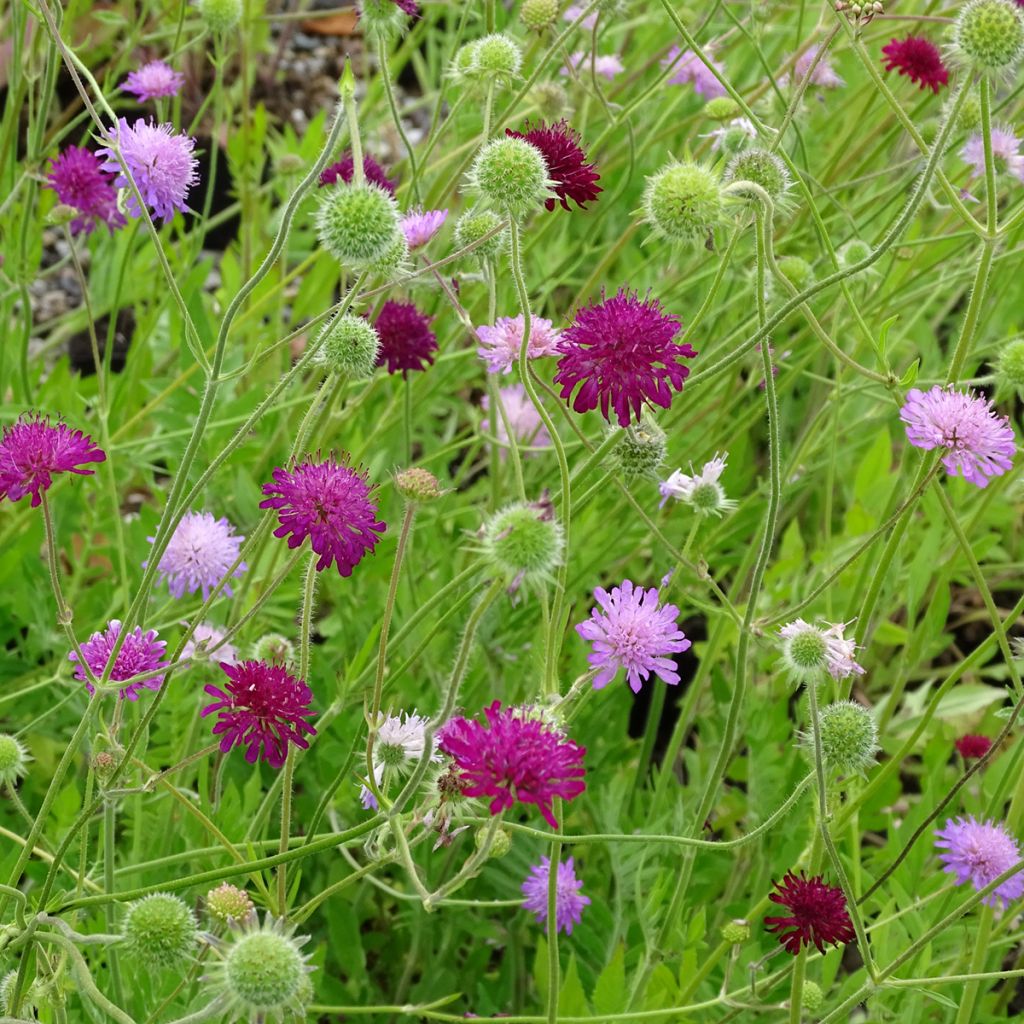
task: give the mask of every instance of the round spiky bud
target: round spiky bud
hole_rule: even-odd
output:
[[[503,228],[482,242],[479,241],[503,223],[503,218],[493,211],[484,209],[470,209],[458,219],[455,226],[454,235],[455,247],[460,250],[479,242],[468,257],[480,260],[495,260],[507,250],[509,239],[508,228]]]
[[[477,41],[473,54],[472,73],[485,80],[506,83],[517,77],[522,64],[522,53],[517,43],[507,35],[497,33],[483,37]]]
[[[824,1002],[824,995],[819,985],[810,979],[805,979],[803,983],[802,994],[802,1004],[804,1008],[813,1013],[819,1010],[822,1006]]]
[[[340,181],[322,190],[322,197],[317,217],[317,227],[321,244],[342,265],[361,268],[380,260],[391,250],[400,232],[397,202],[386,190],[370,182],[346,184]]]
[[[556,122],[566,116],[569,110],[569,97],[564,87],[558,82],[552,81],[538,82],[531,92],[531,98],[536,106],[542,119],[548,122]]]
[[[53,226],[62,226],[69,223],[80,215],[77,208],[67,204],[59,203],[50,210],[46,217],[46,223]]]
[[[520,18],[523,24],[528,30],[541,31],[548,28],[556,21],[558,14],[558,0],[524,0],[520,9]]]
[[[365,38],[388,41],[403,31],[409,21],[407,15],[394,0],[359,0],[359,23]]]
[[[667,443],[666,434],[653,419],[643,416],[638,422],[624,429],[613,427],[608,433],[617,432],[622,435],[611,453],[613,463],[620,473],[628,480],[639,478],[658,478],[660,469],[664,463],[667,453]]]
[[[791,184],[791,176],[784,162],[775,154],[761,148],[752,148],[740,153],[733,158],[726,171],[726,180],[731,183],[750,182],[760,187],[776,205],[784,200]],[[742,192],[742,188],[738,187],[734,191]]]
[[[488,853],[489,858],[499,859],[507,855],[511,847],[511,838],[508,832],[499,828],[494,833]],[[485,826],[476,830],[474,838],[475,845],[478,850],[482,848],[486,839],[488,830]]]
[[[92,763],[93,770],[101,786],[106,784],[112,776],[118,761],[111,752],[105,751],[100,751],[93,756]]]
[[[285,637],[276,633],[268,633],[255,642],[253,649],[253,658],[258,661],[264,661],[280,665],[288,665],[294,661],[294,645]]]
[[[397,472],[394,477],[396,489],[401,496],[409,502],[422,503],[429,503],[441,497],[444,493],[439,481],[435,475],[427,470],[419,467],[412,467]]]
[[[851,239],[838,248],[836,252],[836,258],[840,268],[846,271],[861,263],[869,257],[873,250],[869,243],[860,239]],[[868,272],[872,268],[858,272],[863,273]]]
[[[336,374],[356,380],[370,378],[376,367],[380,343],[377,330],[363,317],[343,313],[331,320],[324,329],[323,341],[316,360]]]
[[[722,194],[717,175],[696,162],[672,163],[648,178],[643,198],[643,208],[646,221],[652,225],[656,234],[669,240],[691,243],[704,243],[722,217]]]
[[[206,908],[207,912],[213,920],[221,924],[227,924],[233,922],[239,923],[247,920],[254,911],[254,904],[245,891],[235,886],[225,882],[208,892],[206,896]]]
[[[1024,338],[1018,338],[1012,340],[1002,347],[996,361],[997,394],[1001,398],[1015,393],[1024,399]]]
[[[0,734],[0,786],[6,786],[12,789],[27,772],[27,764],[30,759],[26,749],[17,738],[9,734]]]
[[[193,955],[198,939],[197,923],[191,910],[180,897],[167,893],[155,893],[129,904],[121,930],[128,950],[144,966],[165,968],[181,964]]]
[[[410,250],[408,242],[403,232],[399,232],[391,246],[380,259],[373,261],[368,268],[373,275],[388,282],[393,282],[398,280],[408,273],[410,268]]]
[[[453,78],[460,82],[467,83],[475,81],[475,52],[479,41],[475,40],[461,46],[455,54],[450,67],[450,72]]]
[[[868,709],[853,701],[843,701],[827,705],[819,713],[819,726],[822,756],[825,766],[841,775],[861,774],[874,762],[877,750],[877,724]],[[809,737],[807,742],[814,743]]]
[[[307,165],[306,161],[299,154],[291,153],[285,153],[278,157],[274,164],[275,172],[281,175],[287,176],[295,174],[305,169]]]
[[[494,139],[484,145],[477,156],[470,171],[470,183],[488,201],[511,217],[520,219],[540,206],[550,191],[547,166],[542,155],[536,147],[522,139],[508,136]]]
[[[688,502],[696,513],[703,516],[720,516],[731,507],[735,507],[735,503],[725,498],[725,493],[718,481],[702,481],[693,488],[689,497]]]
[[[721,933],[723,940],[734,945],[745,943],[749,939],[751,932],[749,923],[743,919],[733,919],[722,926]]]
[[[955,127],[961,132],[966,133],[980,130],[982,122],[980,96],[976,89],[969,89],[961,104],[956,116]],[[947,117],[951,110],[952,97],[943,104],[943,113]]]
[[[787,625],[782,632],[782,655],[785,666],[795,678],[806,681],[816,681],[826,672],[828,648],[827,638],[821,629],[798,619],[795,623]]]
[[[994,75],[1009,75],[1024,56],[1024,15],[1012,0],[970,0],[960,11],[954,27],[954,48],[959,59],[979,73]]]
[[[520,502],[508,506],[492,515],[484,525],[482,535],[482,553],[494,570],[509,581],[513,587],[549,579],[554,569],[561,564],[564,546],[564,532],[549,503],[545,502],[534,504]]]
[[[706,103],[703,109],[704,115],[712,120],[726,122],[741,116],[741,109],[734,99],[728,96],[719,96],[713,98]]]
[[[212,32],[222,33],[227,32],[236,26],[241,19],[243,9],[241,0],[196,0],[196,5],[200,15]]]
[[[800,291],[804,289],[814,281],[814,275],[811,265],[801,257],[793,255],[783,257],[778,260],[778,266],[783,275]]]

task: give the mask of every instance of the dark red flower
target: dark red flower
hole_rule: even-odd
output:
[[[342,159],[329,166],[321,173],[319,181],[321,186],[335,183],[340,179],[346,183],[351,183],[354,172],[354,159],[350,151],[346,151]],[[389,178],[382,165],[368,154],[364,154],[363,161],[364,174],[367,181],[384,189],[391,195],[395,195],[397,183]]]
[[[992,746],[992,741],[988,736],[968,734],[958,738],[955,742],[955,747],[958,753],[964,758],[980,758],[989,752]]]
[[[542,154],[548,169],[548,174],[553,183],[553,189],[564,209],[570,210],[569,201],[575,201],[580,208],[584,208],[586,202],[596,200],[602,189],[596,183],[600,178],[593,163],[586,163],[586,154],[579,144],[581,136],[563,119],[556,124],[546,125],[544,121],[535,126],[525,122],[523,132],[506,129],[506,135],[524,140],[535,146]],[[549,211],[555,208],[556,198],[548,198],[544,204]]]
[[[823,954],[825,944],[838,945],[854,941],[855,934],[847,908],[845,896],[840,888],[826,884],[820,875],[808,879],[802,870],[799,877],[790,870],[769,896],[770,900],[787,908],[792,913],[788,917],[765,917],[766,929],[776,934],[780,942],[789,953],[797,956],[802,946],[808,947],[812,944]]]
[[[462,794],[469,797],[491,797],[490,812],[495,815],[519,802],[536,805],[551,826],[558,827],[552,812],[552,801],[556,796],[570,801],[585,790],[583,758],[587,750],[524,710],[510,707],[503,709],[496,699],[484,712],[488,722],[487,727],[475,720],[458,717],[447,722],[439,732],[439,749],[454,759],[462,774]]]
[[[415,18],[419,16],[420,11],[416,0],[393,0],[396,6],[409,16]]]
[[[423,371],[433,363],[434,353],[438,348],[435,334],[429,329],[433,317],[420,312],[414,304],[389,300],[384,303],[373,323],[379,337],[380,344],[377,366],[386,365],[389,373],[402,372],[405,377],[409,370]]]
[[[674,341],[681,328],[680,319],[664,312],[659,302],[651,299],[639,300],[638,295],[621,288],[615,296],[579,310],[571,327],[564,330],[557,349],[561,356],[554,382],[562,385],[561,397],[568,401],[579,384],[572,406],[579,413],[599,407],[607,420],[613,409],[621,426],[628,427],[632,413],[639,420],[644,401],[666,408],[670,406],[673,390],[679,391],[690,370],[680,360],[696,357],[697,353],[689,344]]]
[[[948,84],[948,69],[944,66],[939,49],[926,38],[918,36],[910,36],[902,40],[894,39],[882,49],[884,63],[887,71],[897,70],[899,75],[908,77],[922,89],[930,88],[935,93]]]

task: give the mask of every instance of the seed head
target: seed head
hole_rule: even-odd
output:
[[[507,855],[511,847],[511,837],[507,831],[499,828],[494,833],[488,855],[491,859],[500,859]],[[487,827],[481,827],[475,832],[474,841],[477,850],[482,849],[488,832]]]
[[[657,479],[667,454],[667,441],[666,434],[654,420],[644,414],[638,422],[625,428],[609,427],[609,432],[619,432],[622,436],[612,451],[612,461],[622,476],[628,480],[643,478]]]
[[[1011,74],[1024,56],[1024,15],[1012,0],[972,0],[960,9],[954,29],[954,53],[961,62],[981,74],[1004,76]]]
[[[281,665],[291,664],[294,660],[295,651],[293,643],[282,635],[275,633],[267,633],[253,645],[253,656],[255,660],[268,662]]]
[[[1018,338],[1010,341],[1000,350],[996,364],[997,395],[1001,398],[1015,393],[1024,399],[1024,338]]]
[[[17,738],[9,734],[0,734],[0,785],[13,789],[19,780],[27,774],[27,763],[30,759],[26,749]]]
[[[802,995],[802,1003],[804,1008],[813,1013],[820,1009],[824,1002],[824,995],[820,986],[810,979],[805,979],[803,984]]]
[[[167,893],[155,893],[129,904],[122,928],[126,947],[142,966],[156,968],[170,968],[181,964],[192,956],[198,942],[198,927],[193,913],[180,897]]]
[[[323,341],[317,358],[319,363],[338,375],[357,380],[369,378],[376,367],[380,343],[377,331],[364,317],[344,313],[332,319],[324,329]]]
[[[491,140],[482,147],[470,170],[469,181],[472,188],[497,209],[516,219],[521,219],[541,205],[548,196],[550,185],[547,166],[538,148],[523,139],[507,136]]]
[[[732,97],[726,96],[715,96],[704,105],[704,115],[712,120],[727,122],[740,116],[741,112],[740,107]]]
[[[495,81],[505,84],[517,77],[522,64],[522,53],[517,43],[507,35],[498,33],[486,36],[478,40],[473,51],[472,73],[482,79]]]
[[[791,186],[791,176],[784,162],[775,154],[762,148],[753,148],[740,153],[731,161],[726,172],[726,180],[731,183],[750,182],[762,188],[777,206],[784,200]],[[742,195],[742,188],[737,189]]]
[[[558,0],[524,0],[520,9],[520,20],[527,29],[540,32],[550,27],[556,21],[558,14]]]
[[[568,115],[569,111],[569,99],[566,90],[559,82],[554,81],[538,82],[531,92],[531,98],[543,119],[550,121],[555,121]]]
[[[242,0],[197,0],[197,7],[200,15],[213,32],[222,33],[229,31],[237,25],[242,15]]]
[[[722,196],[719,180],[713,172],[696,162],[673,163],[648,179],[643,198],[644,219],[653,226],[656,235],[670,240],[702,245],[722,218]]]
[[[819,716],[819,726],[822,755],[825,765],[836,773],[845,776],[864,773],[867,768],[875,762],[875,755],[879,748],[877,744],[877,726],[873,717],[868,709],[853,701],[843,701],[828,705],[821,710]],[[812,737],[805,737],[805,742],[813,745]]]
[[[481,547],[485,559],[499,575],[505,577],[513,588],[549,580],[555,568],[561,564],[564,548],[564,532],[549,503],[544,501],[534,504],[521,502],[510,505],[492,515],[484,525]]]
[[[811,265],[801,257],[792,255],[783,257],[778,260],[778,266],[783,275],[800,291],[804,289],[815,280]]]
[[[456,223],[454,234],[455,246],[459,251],[477,242],[502,224],[503,218],[492,210],[472,208],[462,215]],[[467,257],[479,262],[493,261],[506,252],[509,242],[508,228],[504,228],[477,245]]]
[[[317,216],[317,226],[321,243],[339,263],[345,266],[361,268],[379,261],[389,252],[400,234],[398,209],[396,201],[386,190],[368,182],[359,185],[337,182],[333,187],[322,190],[320,207]]]

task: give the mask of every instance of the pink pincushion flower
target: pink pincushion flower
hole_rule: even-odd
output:
[[[99,222],[105,224],[110,231],[125,224],[125,219],[117,208],[117,193],[113,183],[113,176],[107,173],[99,156],[82,147],[70,146],[52,160],[46,185],[57,194],[61,203],[74,207],[81,214],[70,222],[71,233],[90,233]]]
[[[212,659],[219,663],[235,664],[239,658],[237,648],[229,642],[221,643],[225,636],[225,631],[209,623],[200,623],[194,630],[191,636],[182,649],[181,660],[198,662]]]
[[[31,507],[36,507],[42,502],[42,493],[50,488],[54,474],[68,472],[80,475],[92,475],[94,470],[80,468],[84,465],[105,462],[106,454],[88,436],[62,422],[52,425],[47,417],[36,414],[23,414],[14,424],[4,427],[0,439],[0,500],[18,501],[28,494],[32,495]]]
[[[659,508],[663,507],[670,498],[690,504],[699,514],[720,515],[735,508],[737,504],[734,500],[727,498],[719,481],[726,467],[728,454],[721,455],[717,454],[703,466],[699,474],[690,465],[691,474],[686,474],[679,470],[673,471],[667,479],[659,483],[659,491],[662,497]]]
[[[613,410],[621,427],[629,426],[631,415],[639,420],[645,401],[668,409],[673,391],[679,391],[690,371],[680,360],[693,358],[698,354],[689,344],[675,341],[682,325],[678,317],[665,313],[659,301],[648,298],[641,301],[636,293],[620,289],[615,296],[580,310],[571,326],[563,332],[558,348],[560,357],[554,383],[562,385],[561,394],[577,413],[599,408],[607,421]]]
[[[518,360],[524,333],[524,315],[512,317],[498,317],[493,326],[482,326],[475,329],[480,344],[478,355],[486,362],[488,373],[509,373]],[[548,319],[532,315],[527,357],[533,359],[557,354],[560,333]]]
[[[971,883],[976,891],[983,889],[998,877],[1021,861],[1017,840],[1003,825],[990,820],[980,823],[973,816],[947,819],[943,830],[936,830],[936,846],[940,851],[939,858],[943,863],[945,872],[956,876],[957,884]],[[981,901],[996,908],[1001,900],[1004,907],[1024,894],[1024,873],[1018,873],[1005,881]]]
[[[233,525],[224,517],[216,520],[211,513],[187,512],[179,523],[158,565],[158,570],[172,596],[180,599],[187,593],[192,594],[201,588],[204,602],[225,576],[237,557],[245,536],[235,534]],[[246,569],[245,563],[240,563],[232,574],[235,578],[243,575]],[[229,584],[222,589],[225,596],[231,596],[232,590]],[[155,538],[149,537],[151,544]]]
[[[992,128],[991,139],[993,155],[998,171],[1001,163],[1005,172],[1024,182],[1024,154],[1020,153],[1021,141],[1011,129],[997,126]],[[962,159],[972,166],[971,177],[982,177],[985,172],[984,141],[981,133],[974,133],[968,139],[960,153]]]
[[[157,125],[140,117],[130,127],[126,119],[120,117],[117,127],[108,134],[111,145],[97,151],[107,157],[103,168],[116,174],[115,185],[128,190],[126,200],[128,212],[134,217],[141,217],[141,210],[117,159],[113,146],[115,141],[144,202],[156,219],[170,220],[178,210],[185,212],[189,211],[186,201],[190,188],[198,183],[198,159],[193,155],[196,140],[184,133],[176,134],[170,122]]]
[[[311,456],[289,471],[279,467],[273,470],[274,482],[264,484],[262,490],[268,496],[260,504],[260,508],[277,508],[279,524],[273,534],[280,538],[288,537],[289,548],[298,547],[308,536],[313,551],[321,556],[316,567],[319,572],[336,563],[339,574],[347,578],[365,554],[373,552],[380,533],[385,532],[386,524],[377,519],[378,513],[374,492],[365,475],[333,457],[314,462]]]
[[[827,56],[823,56],[814,67],[809,84],[827,88],[836,88],[845,85],[845,81],[837,74]],[[811,45],[794,61],[793,77],[796,82],[802,81],[806,77],[820,50],[820,45]],[[780,77],[780,83],[788,83],[790,79],[789,75]]]
[[[319,184],[322,186],[336,183],[340,179],[346,183],[351,183],[354,175],[354,159],[351,152],[346,152],[340,160],[329,166],[320,174]],[[376,159],[368,154],[364,154],[363,165],[365,179],[370,183],[375,184],[394,196],[398,184],[388,177],[386,171]]]
[[[683,84],[692,83],[696,93],[708,100],[726,95],[726,90],[708,67],[693,50],[688,49],[684,52],[677,46],[673,45],[663,63],[663,67],[674,66],[673,74],[667,80],[667,84]],[[705,52],[710,63],[721,75],[725,76],[725,68],[722,63],[713,59],[712,50],[708,47]]]
[[[579,893],[584,883],[576,877],[573,856],[558,863],[556,878],[556,930],[571,934],[574,926],[581,922],[583,909],[591,903],[591,899]],[[529,874],[520,887],[524,895],[523,907],[534,914],[538,923],[545,924],[548,916],[548,890],[550,875],[550,857],[543,856],[540,863],[532,866]]]
[[[595,689],[602,688],[614,679],[620,669],[624,667],[629,687],[637,694],[652,672],[667,684],[676,685],[680,679],[674,659],[666,656],[687,651],[692,645],[677,625],[679,609],[673,604],[660,605],[658,589],[637,587],[628,579],[608,592],[600,587],[595,588],[594,597],[599,606],[592,609],[590,618],[576,625],[577,634],[592,643],[592,651],[588,658],[590,665],[599,670],[592,683]]]
[[[529,121],[524,124],[522,132],[506,128],[506,136],[524,140],[540,151],[547,168],[552,190],[557,198],[552,197],[545,200],[546,210],[553,211],[558,201],[565,210],[570,210],[569,202],[575,202],[580,209],[585,208],[586,202],[595,201],[602,190],[597,184],[600,178],[593,163],[587,162],[586,154],[580,144],[581,135],[564,120],[549,125],[542,121],[533,126]]]
[[[826,628],[815,626],[799,618],[780,627],[779,634],[783,641],[783,658],[786,665],[796,677],[811,680],[823,667],[835,680],[842,680],[854,675],[864,675],[866,670],[855,659],[857,647],[855,640],[844,637],[846,623],[829,624]],[[814,643],[808,644],[803,637],[817,638]]]
[[[144,631],[137,625],[133,631],[127,634],[118,652],[109,676],[110,681],[117,682],[127,680],[144,673],[168,667],[171,663],[164,659],[166,643],[157,639],[158,633],[154,630]],[[80,647],[89,669],[96,678],[102,677],[122,627],[121,620],[110,620],[105,631],[93,633]],[[161,686],[164,676],[160,674],[122,688],[119,692],[120,698],[136,701],[140,687],[156,690]],[[74,650],[68,654],[68,660],[76,663],[74,677],[80,681],[85,681],[89,694],[96,692]]]
[[[513,434],[519,444],[531,447],[548,447],[551,443],[551,437],[521,382],[506,387],[499,389],[498,394]],[[497,410],[493,416],[493,425],[490,416],[481,421],[481,428],[492,432],[502,442],[509,444],[509,438],[505,426],[504,419]],[[489,395],[485,395],[481,402],[483,409],[490,413]],[[500,457],[504,460],[507,456],[506,450],[503,446],[500,450]],[[536,453],[526,451],[524,455],[529,456]]]
[[[313,694],[305,682],[294,677],[281,665],[249,660],[233,665],[222,662],[220,667],[228,678],[226,692],[211,684],[205,686],[204,691],[217,699],[201,711],[203,717],[217,712],[218,717],[212,731],[215,736],[220,736],[220,750],[226,753],[236,746],[246,746],[245,758],[251,765],[262,759],[275,769],[284,766],[290,744],[305,749],[310,745],[304,736],[317,734],[315,728],[305,720],[314,714],[310,707]]]
[[[129,73],[125,80],[120,86],[120,90],[134,94],[139,101],[144,101],[164,97],[175,97],[185,82],[185,78],[183,74],[173,69],[165,62],[157,60],[148,63]]]
[[[400,226],[410,250],[415,250],[427,244],[437,233],[443,225],[448,215],[448,209],[443,210],[413,211],[406,214],[402,219]]]
[[[948,84],[948,70],[943,64],[940,52],[936,46],[926,38],[918,36],[910,36],[903,40],[895,39],[882,48],[883,62],[887,71],[896,70],[900,76],[906,76],[922,89],[930,89],[935,93]]]
[[[1016,448],[1014,434],[1007,417],[999,416],[994,410],[992,402],[970,391],[962,392],[936,385],[926,392],[915,389],[909,391],[900,413],[910,443],[923,450],[946,449],[941,461],[950,476],[959,476],[983,489],[990,478],[1001,475],[1010,469]]]
[[[604,54],[595,56],[593,63],[595,72],[610,81],[625,70],[624,66],[618,56],[614,54]],[[575,51],[569,57],[567,63],[575,71],[577,75],[589,73],[591,66],[591,54],[583,51]],[[568,68],[563,67],[560,73],[564,76],[569,74]]]
[[[585,790],[583,758],[587,750],[525,710],[508,707],[503,710],[496,699],[484,712],[488,723],[486,727],[475,720],[458,717],[447,722],[439,732],[439,750],[453,758],[460,771],[459,779],[464,797],[491,797],[489,808],[493,816],[512,807],[517,802],[536,805],[548,823],[555,829],[558,824],[552,812],[552,802],[557,796],[569,802]]]
[[[797,955],[802,947],[814,946],[823,954],[826,943],[836,946],[854,941],[855,933],[842,889],[825,883],[820,875],[808,878],[803,871],[798,875],[790,871],[768,896],[770,900],[790,910],[789,916],[764,918],[767,930],[774,933],[787,952]]]

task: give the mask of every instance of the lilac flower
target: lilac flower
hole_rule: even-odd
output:
[[[1002,825],[990,820],[979,822],[972,815],[965,818],[947,819],[944,829],[936,831],[936,846],[942,851],[939,856],[944,865],[945,872],[956,876],[957,884],[971,883],[976,891],[982,890],[1004,872],[1021,862],[1017,839]],[[981,901],[990,906],[998,907],[1001,900],[1004,907],[1024,894],[1024,871],[1010,877]]]
[[[130,72],[125,80],[120,86],[121,90],[133,94],[140,102],[163,97],[175,97],[185,82],[185,78],[183,74],[173,69],[163,61],[158,60],[147,63],[137,70]]]
[[[469,797],[490,797],[490,813],[495,816],[519,803],[536,805],[551,827],[558,828],[552,810],[552,801],[557,796],[569,802],[585,790],[583,759],[586,749],[525,710],[509,707],[503,709],[496,699],[484,712],[488,725],[484,726],[475,720],[458,717],[447,722],[439,732],[439,746],[442,752],[453,758],[459,769],[459,782],[462,795]]]
[[[225,518],[215,519],[211,513],[187,512],[182,518],[158,564],[158,571],[172,596],[180,599],[187,593],[192,594],[201,588],[203,600],[207,600],[211,592],[225,577],[238,555],[244,536],[235,534],[233,525]],[[233,576],[239,578],[247,568],[244,561],[234,569]],[[222,589],[226,596],[233,595],[229,584]],[[156,538],[149,537],[150,544]]]
[[[969,391],[963,392],[935,385],[927,393],[914,388],[907,393],[906,401],[900,412],[910,443],[924,450],[945,448],[942,464],[951,476],[959,476],[981,488],[986,487],[989,478],[1001,475],[1010,469],[1016,448],[1013,430],[1007,417],[999,416],[994,410],[992,402]]]
[[[625,70],[624,66],[618,56],[614,54],[604,54],[595,56],[593,63],[595,72],[610,81]],[[578,74],[588,74],[591,66],[591,55],[583,51],[574,51],[568,58],[568,65]],[[564,76],[569,74],[569,68],[563,67],[560,73]]]
[[[1024,182],[1024,154],[1020,153],[1021,140],[1016,136],[1012,129],[997,126],[992,128],[991,139],[994,161],[1002,161],[1005,172]],[[972,166],[971,177],[982,177],[985,172],[984,143],[982,133],[974,133],[968,139],[960,153],[962,159]],[[995,167],[999,170],[999,162]]]
[[[204,691],[217,699],[201,711],[203,717],[217,712],[218,717],[212,731],[215,736],[220,736],[220,750],[226,753],[236,746],[246,746],[245,758],[251,765],[262,759],[272,767],[279,768],[285,764],[290,744],[305,749],[309,746],[304,734],[315,735],[317,730],[305,720],[315,714],[310,708],[313,693],[304,681],[296,679],[283,666],[257,661],[244,661],[234,665],[222,661],[221,668],[227,677],[226,692],[211,684],[205,686]]]
[[[385,523],[377,519],[378,513],[374,492],[365,475],[333,457],[314,462],[311,457],[289,471],[279,467],[273,470],[273,482],[262,485],[263,493],[269,496],[260,503],[260,508],[277,508],[279,524],[273,534],[280,538],[288,537],[289,548],[298,547],[308,536],[313,551],[320,555],[316,568],[319,572],[336,563],[339,574],[347,578],[365,554],[373,552],[378,539],[376,535],[385,531]]]
[[[556,930],[571,934],[573,927],[581,922],[583,909],[591,903],[591,899],[579,893],[584,883],[576,878],[573,856],[558,863],[556,887]],[[547,921],[548,909],[548,890],[550,875],[550,859],[544,855],[539,864],[532,866],[529,874],[522,884],[521,889],[525,897],[523,907],[535,915],[538,923],[543,925]]]
[[[864,675],[866,670],[855,660],[857,646],[854,640],[844,636],[846,623],[836,623],[830,625],[824,631],[826,642],[826,666],[831,676],[840,681],[852,675]]]
[[[191,661],[196,662],[214,659],[219,663],[235,664],[239,658],[237,648],[229,642],[220,644],[225,635],[225,631],[209,623],[201,623],[196,627],[191,636],[182,649],[181,661]],[[211,653],[211,648],[218,644],[216,650]]]
[[[830,624],[827,628],[817,627],[799,618],[780,627],[779,634],[783,641],[782,654],[785,665],[796,678],[808,681],[816,679],[822,670],[826,670],[834,679],[841,680],[853,675],[863,675],[866,671],[855,659],[857,647],[855,640],[844,638],[845,623]]]
[[[569,5],[563,13],[562,17],[566,22],[573,23],[581,16],[589,5],[585,4],[574,4]],[[592,30],[597,21],[598,13],[596,11],[583,18],[580,23],[580,27],[586,30]]]
[[[190,188],[198,182],[198,160],[193,154],[195,140],[184,133],[176,134],[170,122],[157,125],[140,118],[130,127],[126,119],[120,118],[116,129],[112,129],[108,136],[111,145],[97,151],[107,157],[104,168],[117,174],[115,183],[119,188],[130,189],[129,179],[122,173],[112,145],[116,143],[143,200],[156,219],[170,220],[178,210],[189,211],[186,201]],[[128,191],[126,201],[128,212],[134,217],[141,217],[141,210],[133,192]]]
[[[157,639],[158,632],[152,629],[144,633],[140,626],[136,626],[133,631],[126,635],[109,674],[109,679],[114,682],[126,680],[140,674],[168,667],[171,663],[164,659],[166,643]],[[102,677],[122,627],[121,620],[110,620],[105,631],[93,633],[80,647],[88,668],[96,678]],[[119,698],[137,701],[140,686],[157,691],[165,678],[162,674],[126,686],[119,691]],[[96,691],[93,685],[88,682],[85,667],[80,663],[76,651],[68,653],[68,660],[77,663],[73,674],[77,680],[86,682],[86,687],[90,695]]]
[[[520,382],[498,390],[499,398],[514,436],[519,444],[531,447],[548,447],[551,443],[551,438],[536,409]],[[498,440],[506,445],[510,442],[503,417],[497,411],[493,418],[493,425],[490,417],[481,421],[481,429],[493,431]],[[484,410],[490,412],[489,396],[485,395],[482,399],[481,403]],[[506,450],[503,446],[500,450],[500,458],[504,460],[507,456]],[[527,457],[537,453],[531,452],[524,452]]]
[[[379,338],[377,366],[386,366],[389,374],[400,372],[407,378],[409,370],[424,371],[433,363],[434,355],[438,348],[436,336],[430,328],[433,317],[420,311],[415,304],[388,299],[383,304],[373,323]]]
[[[92,475],[94,470],[80,468],[85,464],[105,462],[106,455],[90,437],[60,421],[52,426],[48,417],[25,413],[14,424],[4,427],[0,436],[0,500],[18,501],[28,494],[32,495],[31,507],[38,507],[42,500],[42,493],[50,488],[53,474],[69,472],[81,475]]]
[[[662,63],[663,67],[674,66],[673,74],[667,80],[667,84],[683,84],[692,83],[696,93],[708,100],[726,95],[726,90],[705,63],[689,48],[683,53],[678,46],[673,46]],[[725,68],[723,64],[713,59],[711,47],[705,47],[705,53],[709,62],[721,75],[725,75]]]
[[[415,250],[427,244],[437,233],[443,225],[448,215],[448,209],[443,210],[411,211],[404,216],[400,225],[410,250]]]
[[[837,88],[845,85],[845,81],[836,73],[826,54],[821,58],[815,66],[808,84],[826,88]],[[798,56],[794,64],[793,75],[796,82],[802,81],[807,75],[820,49],[819,45],[811,45]],[[788,84],[790,80],[789,74],[779,77],[780,84]]]
[[[425,732],[430,720],[414,712],[410,713],[405,712],[383,716],[376,735],[373,755],[375,780],[379,788],[386,785],[388,775],[403,777],[413,770],[420,761],[424,753],[426,739]],[[364,808],[377,810],[378,803],[371,790],[365,786],[361,786],[360,797]],[[431,762],[440,762],[440,755],[436,752],[437,740],[436,735],[432,744]]]
[[[662,496],[659,508],[664,506],[670,498],[690,504],[697,513],[708,515],[720,515],[736,507],[736,502],[727,498],[719,480],[726,467],[727,453],[721,456],[717,454],[703,466],[699,474],[695,473],[691,464],[691,475],[684,474],[681,470],[674,471],[667,480],[659,483],[659,490]]]
[[[522,344],[524,329],[524,316],[518,315],[514,317],[498,317],[493,326],[482,326],[475,329],[480,345],[477,355],[486,362],[488,372],[508,374],[517,362]],[[557,354],[560,333],[548,319],[532,315],[527,356],[532,359]]]
[[[576,625],[577,634],[592,643],[592,651],[588,658],[589,665],[599,669],[593,683],[595,689],[601,689],[614,679],[620,668],[625,668],[627,680],[633,692],[637,694],[652,672],[667,684],[676,685],[680,680],[674,660],[666,655],[684,652],[692,646],[676,623],[680,610],[673,604],[659,606],[659,591],[654,587],[644,590],[627,579],[609,593],[600,587],[595,588],[594,597],[599,606],[592,609],[590,618]]]
[[[113,176],[106,172],[99,157],[83,147],[70,146],[52,160],[46,185],[57,194],[61,203],[74,207],[81,214],[69,223],[72,234],[83,232],[90,233],[99,222],[105,224],[110,231],[125,224],[125,219],[117,208],[117,193],[113,184]]]

